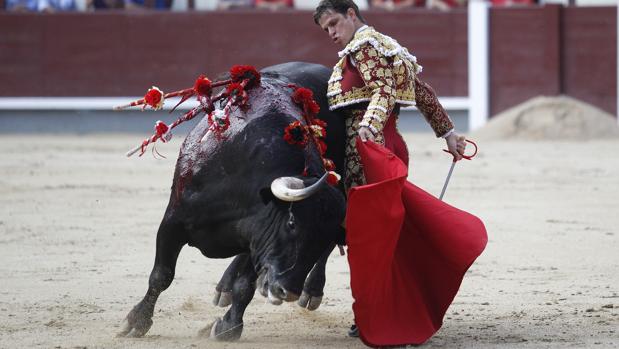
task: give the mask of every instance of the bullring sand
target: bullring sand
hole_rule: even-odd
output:
[[[158,148],[168,159],[158,160],[149,155],[126,159],[123,153],[139,142],[140,135],[51,136],[2,135],[0,145],[3,150],[0,171],[0,348],[364,348],[360,341],[345,336],[353,317],[346,258],[334,252],[327,265],[327,283],[323,303],[317,311],[309,312],[289,303],[276,307],[257,294],[245,313],[245,330],[239,343],[221,343],[197,337],[197,331],[226,311],[211,304],[213,289],[229,260],[206,260],[196,249],[185,247],[179,259],[175,282],[162,295],[155,309],[154,324],[145,338],[127,339],[114,337],[126,313],[144,296],[154,256],[155,234],[167,203],[179,139]],[[490,237],[487,249],[470,269],[440,331],[423,347],[428,348],[619,348],[619,170],[619,138],[552,137],[552,141],[538,137],[485,137],[479,132],[480,154],[472,161],[458,162],[445,201],[479,216],[485,223]],[[409,179],[431,193],[438,194],[450,163],[449,156],[440,151],[444,144],[429,134],[406,134],[412,157]]]

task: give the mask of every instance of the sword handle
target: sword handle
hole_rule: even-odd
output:
[[[473,154],[469,155],[462,154],[462,157],[467,160],[472,160],[473,157],[475,157],[478,151],[478,147],[477,147],[476,143],[470,140],[466,139],[465,141],[473,145],[474,146],[474,150]],[[443,151],[448,153],[450,154],[452,153],[445,149],[443,149]],[[455,159],[454,157],[454,161],[455,163]]]

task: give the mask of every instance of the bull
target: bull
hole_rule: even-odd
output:
[[[342,188],[324,184],[324,169],[319,152],[313,145],[306,151],[284,142],[283,131],[287,125],[301,117],[301,110],[291,99],[291,90],[286,86],[293,84],[311,89],[320,108],[319,118],[327,122],[327,157],[332,159],[340,173],[344,168],[344,118],[328,110],[325,88],[331,71],[320,65],[294,62],[262,69],[261,85],[248,91],[250,104],[246,110],[235,109],[230,116],[231,124],[223,139],[204,137],[209,127],[207,118],[203,118],[190,132],[182,144],[176,165],[170,199],[157,233],[155,259],[145,296],[128,314],[119,336],[141,337],[150,330],[155,304],[160,294],[169,287],[174,277],[177,258],[184,244],[195,247],[207,258],[226,258],[237,256],[222,279],[216,301],[222,305],[232,303],[225,315],[200,332],[220,340],[236,340],[242,335],[244,311],[254,295],[257,282],[262,293],[267,295],[272,303],[302,299],[318,302],[324,285],[324,264],[335,243],[342,240],[344,230],[341,226],[345,213],[345,196]],[[229,303],[220,298],[222,289],[229,297]],[[306,166],[308,176],[300,176]]]

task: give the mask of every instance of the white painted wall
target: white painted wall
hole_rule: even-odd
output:
[[[217,6],[218,1],[216,0],[195,0],[194,4],[195,10],[204,11],[211,10],[215,10]]]
[[[321,0],[293,0],[294,6],[296,9],[313,11],[318,5],[320,1]],[[353,0],[360,10],[366,10],[368,7],[368,1],[366,0]]]
[[[468,80],[469,102],[469,115],[468,119],[469,131],[472,131],[485,125],[489,116],[489,22],[489,4],[482,0],[470,0],[468,7]]]
[[[171,10],[177,12],[187,11],[188,9],[188,0],[172,0]]]
[[[579,6],[613,6],[617,4],[616,0],[576,0],[576,5]]]

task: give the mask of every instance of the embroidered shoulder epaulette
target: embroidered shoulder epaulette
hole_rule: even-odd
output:
[[[380,33],[371,27],[364,27],[356,33],[351,41],[343,50],[338,53],[340,59],[333,69],[333,72],[329,80],[327,94],[331,110],[358,103],[371,101],[373,90],[367,86],[343,86],[342,81],[345,75],[347,56],[353,57],[361,50],[371,46],[377,54],[373,56],[364,56],[366,60],[390,59],[392,63],[392,73],[396,86],[395,97],[397,103],[408,105],[415,105],[415,95],[414,76],[422,71],[422,67],[417,63],[417,59],[404,47],[391,37]],[[363,76],[363,67],[372,66],[372,62],[368,64],[356,64],[360,68],[359,73]]]

